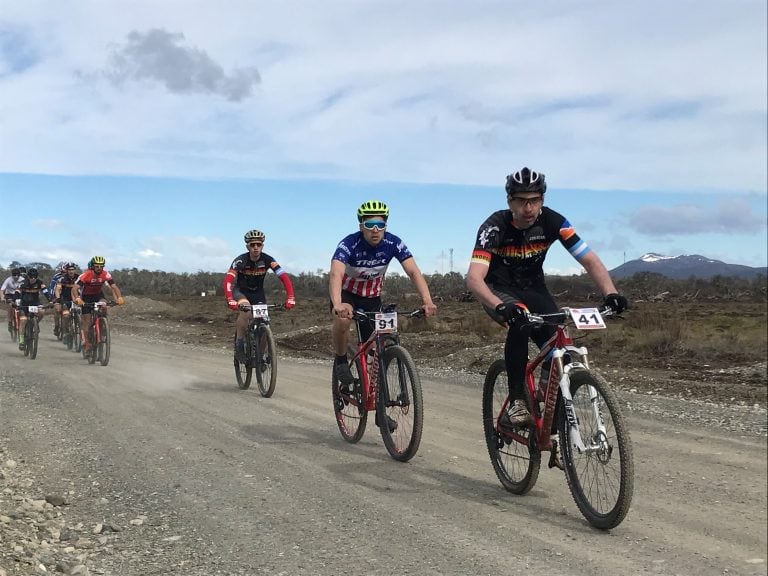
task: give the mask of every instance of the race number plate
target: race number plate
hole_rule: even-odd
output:
[[[381,312],[375,314],[375,327],[377,333],[393,333],[397,331],[397,312],[389,312],[387,313]]]
[[[268,311],[268,306],[265,304],[256,304],[252,306],[252,314],[254,318],[261,318],[266,320],[269,318]]]
[[[606,326],[597,308],[583,308],[581,309],[570,309],[571,316],[577,328],[582,330],[601,329],[605,329]]]
[[[28,312],[34,314],[38,313],[39,309],[39,307],[37,306],[29,306],[28,308]]]

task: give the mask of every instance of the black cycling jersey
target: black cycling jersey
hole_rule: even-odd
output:
[[[489,270],[485,280],[488,285],[497,290],[522,290],[545,287],[543,265],[547,251],[554,242],[559,241],[578,261],[591,250],[586,243],[581,240],[565,217],[551,209],[543,207],[539,216],[528,229],[522,230],[512,226],[512,213],[508,209],[495,212],[480,226],[472,256],[472,262],[488,265]]]

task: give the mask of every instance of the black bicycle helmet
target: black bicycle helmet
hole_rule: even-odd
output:
[[[17,276],[20,275],[20,271],[19,268],[13,268],[11,271],[11,275],[13,276]]]
[[[20,274],[26,274],[27,272],[27,271],[26,267],[22,266],[18,268]]]
[[[505,189],[508,195],[520,192],[545,194],[547,187],[544,174],[531,170],[524,166],[521,170],[507,176]]]
[[[35,268],[30,268],[27,272],[27,276],[30,278],[38,278],[39,274],[38,270]]]

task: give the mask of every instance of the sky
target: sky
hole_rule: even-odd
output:
[[[381,199],[391,207],[390,231],[403,238],[425,273],[466,272],[477,229],[491,212],[505,208],[504,177],[525,165],[547,174],[546,204],[564,215],[610,269],[651,251],[665,255],[698,254],[736,264],[766,267],[768,239],[768,73],[767,8],[764,0],[586,1],[577,2],[324,0],[203,2],[198,0],[0,1],[0,263],[73,260],[83,265],[94,254],[106,256],[108,269],[132,267],[179,272],[224,271],[243,249],[242,234],[254,227],[267,233],[266,250],[290,273],[325,271],[338,240],[357,229],[355,209],[364,200]],[[544,269],[549,273],[578,274],[579,266],[561,246],[552,246]]]

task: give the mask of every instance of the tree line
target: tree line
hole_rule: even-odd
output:
[[[763,301],[766,297],[766,276],[750,279],[716,276],[708,280],[694,277],[684,280],[672,279],[656,273],[643,272],[616,282],[619,290],[633,300],[718,299],[723,298],[742,301]],[[223,295],[223,273],[199,271],[194,273],[179,273],[133,268],[110,271],[124,294],[138,296],[186,297]],[[578,302],[602,299],[587,274],[566,276],[547,276],[547,285],[557,300]],[[456,272],[438,274],[424,275],[435,300],[472,300],[465,286],[465,276]],[[328,272],[304,272],[291,276],[295,291],[301,297],[328,297]],[[397,300],[416,293],[407,275],[392,272],[387,278],[385,289],[386,296]],[[264,285],[268,294],[281,294],[282,286],[273,274],[268,274]],[[36,266],[43,280],[48,282],[53,274],[52,266],[46,263],[31,263],[27,267]],[[19,266],[19,262],[12,262],[8,268],[0,268],[3,280],[10,274],[10,269]]]

